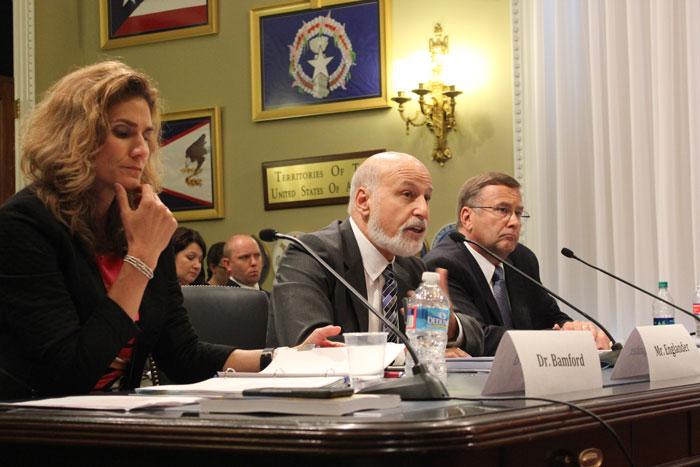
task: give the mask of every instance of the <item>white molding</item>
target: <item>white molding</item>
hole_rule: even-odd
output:
[[[522,10],[523,6],[521,0],[511,0],[512,55],[513,103],[513,152],[514,176],[520,183],[523,188],[523,196],[527,202],[527,186],[525,182],[524,134],[524,130],[523,117],[524,113],[523,98],[523,66],[522,62],[523,46]],[[521,232],[521,242],[527,242],[528,233],[528,229],[524,228]]]
[[[522,5],[521,0],[511,0],[512,49],[513,71],[513,130],[514,164],[514,173],[515,177],[519,182],[523,183],[524,179],[523,130],[523,105],[522,66]]]
[[[13,35],[14,87],[15,97],[20,103],[20,118],[15,121],[15,184],[16,190],[20,189],[25,185],[20,168],[20,136],[23,125],[35,105],[35,47],[34,10],[35,0],[13,0]]]

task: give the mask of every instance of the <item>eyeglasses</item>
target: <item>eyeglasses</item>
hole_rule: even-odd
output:
[[[514,213],[518,219],[521,223],[525,223],[530,217],[529,213],[520,208],[516,209],[512,209],[507,207],[497,206],[468,206],[471,208],[489,209],[499,218],[504,221],[509,221],[511,217]]]

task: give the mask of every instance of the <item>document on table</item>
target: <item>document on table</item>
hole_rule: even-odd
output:
[[[152,408],[160,408],[193,404],[199,402],[200,398],[196,397],[152,396],[117,395],[83,395],[79,396],[70,396],[64,397],[33,400],[5,404],[9,406],[19,407],[42,408],[81,409],[115,411],[129,411],[137,409]]]
[[[270,365],[261,372],[261,374],[280,375],[322,375],[326,376],[339,375],[349,375],[349,369],[346,347],[319,347],[308,350],[298,350],[294,348],[280,348]],[[389,366],[405,348],[404,344],[387,343],[385,348],[384,367]]]
[[[203,399],[200,404],[200,412],[207,413],[274,413],[316,415],[331,415],[338,416],[358,411],[373,409],[387,409],[399,407],[401,399],[398,395],[386,394],[377,395],[371,394],[356,394],[351,396],[335,398],[321,399],[294,397],[256,397]]]
[[[447,373],[489,373],[493,362],[493,357],[455,357],[446,359]]]
[[[143,394],[186,395],[206,397],[240,396],[243,390],[259,388],[318,388],[330,385],[344,383],[344,377],[257,377],[255,373],[240,377],[215,377],[198,383],[182,385],[168,385],[137,388],[136,393]]]

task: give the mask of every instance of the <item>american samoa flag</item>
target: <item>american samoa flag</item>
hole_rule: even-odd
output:
[[[110,0],[109,30],[111,39],[149,33],[178,29],[206,24],[208,20],[208,0]]]
[[[214,205],[213,170],[211,148],[211,121],[208,117],[163,122],[161,137],[161,156],[164,167],[163,190],[159,195],[164,204],[172,211],[211,209]]]

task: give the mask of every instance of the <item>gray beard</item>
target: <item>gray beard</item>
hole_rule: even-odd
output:
[[[389,237],[384,231],[376,220],[379,216],[377,212],[377,215],[369,217],[368,224],[368,231],[371,241],[381,248],[388,251],[394,255],[406,257],[415,255],[421,250],[425,234],[418,240],[412,240],[403,237],[403,229],[407,226],[414,222],[411,218],[399,228],[397,232],[393,237]]]

